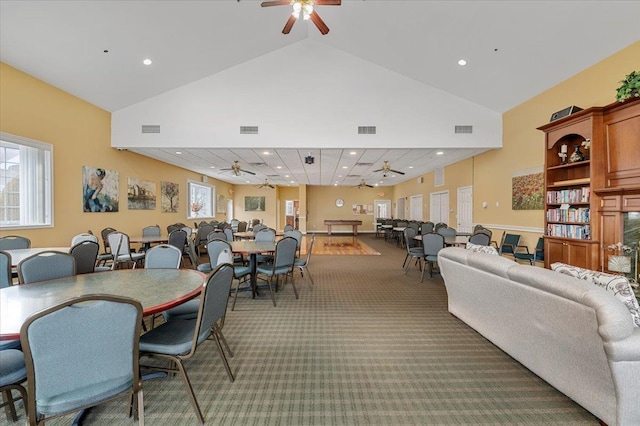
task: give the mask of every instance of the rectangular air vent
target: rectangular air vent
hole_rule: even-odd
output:
[[[373,163],[369,163],[361,162],[360,163],[356,163],[355,166],[362,166],[369,167],[373,165]]]
[[[376,134],[376,126],[358,126],[358,134]]]
[[[240,126],[240,134],[258,134],[258,126]]]
[[[267,166],[266,165],[266,163],[262,162],[255,162],[251,163],[248,163],[251,165],[255,167]]]
[[[345,177],[351,178],[355,177],[358,178],[362,176],[360,175],[349,174]]]
[[[142,125],[141,127],[141,131],[143,134],[148,133],[154,133],[159,134],[160,132],[160,125]]]
[[[471,134],[473,129],[473,126],[469,125],[456,125],[455,128],[455,133],[458,134]]]

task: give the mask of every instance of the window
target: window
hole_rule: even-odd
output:
[[[53,222],[52,209],[53,204],[52,179],[52,145],[0,132],[0,228],[41,227],[52,226]]]
[[[214,217],[214,213],[215,187],[200,183],[189,181],[188,184],[188,209],[187,216],[189,219],[210,218]]]

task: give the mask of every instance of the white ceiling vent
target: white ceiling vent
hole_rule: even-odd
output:
[[[471,134],[473,130],[473,126],[469,125],[456,125],[455,128],[455,132],[453,133],[460,134]]]
[[[142,125],[141,128],[141,132],[144,134],[148,133],[152,133],[159,134],[160,132],[160,125]]]
[[[240,126],[240,134],[258,134],[258,126]]]
[[[255,167],[259,167],[266,166],[266,163],[262,162],[255,162],[251,163],[248,163],[251,165]]]
[[[358,134],[368,134],[366,135],[376,134],[376,126],[358,126]]]

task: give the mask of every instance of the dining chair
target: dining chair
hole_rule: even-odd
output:
[[[133,407],[140,425],[144,425],[143,389],[139,373],[139,341],[142,319],[142,305],[133,299],[102,294],[94,294],[74,298],[33,314],[23,323],[20,334],[27,372],[27,405],[29,425],[43,424],[48,419],[100,404],[127,392],[129,397],[127,404],[130,416]]]
[[[266,225],[259,223],[257,224],[256,224],[252,227],[252,231],[256,234],[262,230],[268,228]]]
[[[147,226],[142,229],[142,236],[161,236],[161,229],[159,225],[153,225],[151,226]]]
[[[113,257],[112,264],[112,270],[115,270],[121,263],[132,263],[135,270],[137,264],[143,262],[145,256],[144,252],[140,253],[132,252],[128,235],[124,233],[115,231],[109,234],[108,238]]]
[[[233,231],[231,227],[225,227],[223,230],[224,235],[225,233],[226,239],[229,243],[230,242],[234,241]]]
[[[20,236],[12,235],[7,235],[9,236],[0,237],[0,250],[22,249],[31,248],[31,242],[28,238]]]
[[[103,252],[98,254],[98,263],[100,263],[104,266],[108,262],[113,260],[113,256],[109,242],[108,235],[111,233],[116,232],[116,228],[108,227],[101,230],[101,236],[104,248]]]
[[[196,264],[191,252],[191,247],[188,243],[190,239],[189,238],[185,230],[176,228],[168,234],[168,244],[180,250],[182,254],[181,257],[181,264],[184,257],[188,258],[192,267],[195,267]]]
[[[194,238],[194,243],[195,251],[198,257],[202,254],[203,250],[202,249],[206,250],[206,244],[208,240],[208,235],[215,230],[214,226],[206,222],[202,223],[198,225]]]
[[[405,245],[407,253],[404,260],[403,264],[403,268],[405,272],[405,276],[408,273],[409,267],[413,259],[417,259],[416,260],[420,267],[420,270],[422,270],[422,259],[424,256],[424,251],[422,247],[419,243],[414,237],[416,236],[417,232],[414,227],[407,227],[403,232],[403,236],[405,241]]]
[[[445,223],[443,222],[439,222],[434,225],[434,232],[436,232],[441,228],[446,228],[449,226]]]
[[[194,356],[198,347],[211,336],[214,340],[230,381],[235,381],[221,344],[227,346],[222,331],[230,291],[233,278],[233,267],[228,264],[221,264],[208,277],[202,288],[199,300],[199,308],[195,319],[176,319],[168,321],[151,330],[140,337],[140,354],[142,358],[156,358],[169,361],[169,367],[164,367],[157,365],[141,367],[149,370],[181,374],[191,403],[200,423],[204,425],[204,417],[200,409],[195,393],[188,376],[184,362]]]
[[[306,271],[312,285],[314,285],[313,279],[308,268],[312,252],[315,239],[315,234],[312,234],[310,243],[307,249],[306,258],[302,259],[296,259],[293,266],[299,268],[301,275],[304,279],[304,272]]]
[[[454,237],[458,234],[455,228],[445,227],[441,227],[436,230],[436,232],[446,238],[449,237]]]
[[[298,230],[293,229],[288,231],[284,231],[283,237],[291,237],[297,240],[297,244],[296,258],[300,258],[301,247],[303,236],[302,232]]]
[[[434,223],[429,221],[422,223],[420,227],[420,234],[423,235],[430,233],[432,233],[434,230]]]
[[[498,251],[500,255],[504,254],[514,256],[517,248],[520,242],[521,235],[517,234],[511,234],[505,232],[503,236],[501,244]]]
[[[145,269],[179,269],[182,258],[182,251],[173,245],[167,244],[160,244],[151,248],[146,252],[145,261]]]
[[[81,274],[92,273],[96,271],[96,265],[99,249],[99,244],[94,241],[86,240],[75,244],[70,248],[69,252],[76,262],[76,274]],[[102,270],[107,270],[110,268],[104,267]]]
[[[247,230],[247,225],[248,225],[246,221],[242,221],[238,223],[237,233],[238,232],[246,232]]]
[[[21,384],[27,377],[25,362],[23,353],[17,349],[5,349],[0,351],[0,394],[2,394],[2,403],[0,407],[5,407],[6,416],[7,420],[14,422],[18,420],[15,403],[21,399],[26,407],[27,395],[26,390]],[[20,395],[17,399],[13,394],[11,390],[16,390]]]
[[[257,242],[275,242],[276,233],[274,230],[263,225],[259,225],[258,231],[254,231],[254,240]],[[257,254],[256,259],[257,264],[259,264],[272,261],[274,255],[268,254]]]
[[[489,246],[491,238],[488,234],[481,232],[480,232],[473,234],[469,239],[470,243],[478,245]]]
[[[544,238],[540,237],[537,242],[536,246],[533,253],[530,252],[528,246],[517,245],[514,255],[516,261],[521,260],[525,260],[529,262],[532,266],[535,265],[535,262],[544,262]],[[522,250],[526,250],[523,254]]]
[[[81,234],[76,234],[71,240],[71,246],[73,246],[84,241],[92,241],[96,243],[99,243],[98,237],[94,235],[89,233],[79,233]]]
[[[429,265],[429,271],[430,277],[433,277],[434,264],[437,264],[437,256],[439,251],[445,247],[444,238],[441,234],[435,233],[431,233],[422,236],[423,240],[424,260],[425,266]],[[421,282],[423,282],[424,274],[424,270],[427,268],[423,266],[421,276]]]
[[[29,284],[35,282],[54,279],[64,277],[76,275],[76,260],[71,254],[51,250],[47,250],[33,255],[22,260],[17,266],[18,278],[19,284]]]
[[[275,281],[275,288],[277,289],[279,277],[284,275],[285,281],[290,276],[295,296],[298,300],[298,294],[293,277],[293,269],[295,260],[295,256],[297,248],[297,241],[291,237],[284,237],[276,243],[275,251],[272,263],[257,266],[256,270],[257,274],[257,278],[267,282],[271,295],[274,307],[276,304],[274,290],[274,279]]]
[[[283,231],[285,232],[294,230],[294,229],[293,225],[287,224],[286,226],[285,224]]]
[[[5,288],[13,285],[12,268],[12,261],[11,256],[8,252],[0,251],[0,288]]]

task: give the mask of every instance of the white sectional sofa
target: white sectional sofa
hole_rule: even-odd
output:
[[[438,262],[447,290],[449,312],[467,324],[533,372],[610,426],[640,426],[640,328],[635,327],[629,309],[611,293],[589,282],[538,267],[518,264],[503,257],[453,247],[440,250]]]

